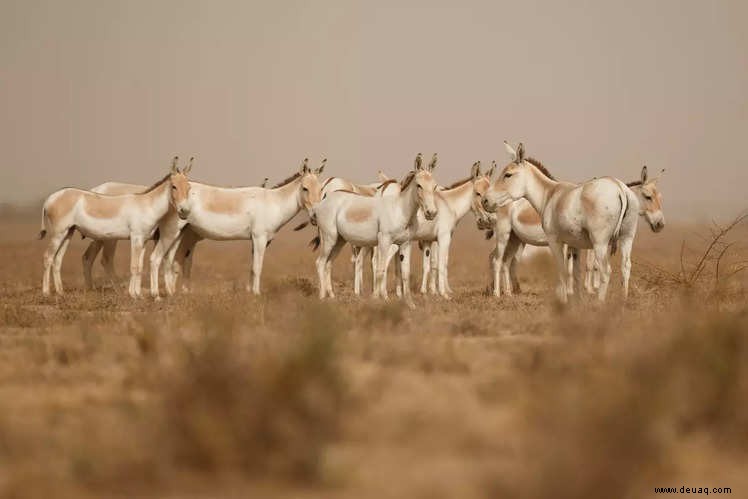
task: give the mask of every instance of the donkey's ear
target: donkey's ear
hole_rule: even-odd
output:
[[[505,148],[508,153],[512,158],[514,160],[515,160],[517,156],[517,152],[505,139],[504,144]]]
[[[524,160],[525,156],[525,151],[523,143],[520,142],[517,147],[516,150],[517,155],[516,160],[519,164],[520,163]]]
[[[648,176],[648,170],[646,165],[645,164],[642,168],[641,173],[641,183],[644,184],[647,182]]]
[[[656,177],[651,180],[651,182],[656,182],[662,177],[666,170],[663,168]]]
[[[191,157],[189,160],[187,167],[184,168],[183,172],[184,174],[188,174],[191,170],[193,165],[194,159],[194,157]]]
[[[326,165],[327,159],[328,158],[324,158],[321,163],[320,167],[315,170],[315,174],[319,175],[320,174],[322,173]]]
[[[414,165],[414,169],[417,171],[422,169],[422,153],[418,153],[415,159]]]
[[[308,160],[309,162],[308,158],[304,158],[304,159],[300,168],[300,172],[302,175],[305,174],[309,173]]]
[[[434,153],[430,162],[428,166],[429,171],[433,171],[437,165],[438,160],[437,153]]]
[[[175,174],[180,172],[177,166],[178,162],[178,156],[174,156],[171,165],[171,173]]]
[[[475,180],[479,177],[480,177],[481,173],[480,169],[481,163],[479,160],[472,165],[471,172],[472,179]]]
[[[377,177],[380,182],[384,182],[390,179],[382,170],[379,170],[377,176]]]
[[[490,179],[493,175],[495,171],[496,167],[496,160],[492,161],[492,165],[490,169],[486,172],[486,176]]]
[[[266,188],[267,184],[268,184],[269,178],[267,177],[266,176],[260,186],[260,187],[265,188]]]

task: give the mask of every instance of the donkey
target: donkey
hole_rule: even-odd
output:
[[[663,211],[662,195],[657,186],[658,181],[664,173],[664,168],[655,178],[648,178],[648,171],[646,165],[642,167],[640,179],[626,184],[636,195],[638,199],[640,208],[639,215],[644,217],[653,232],[657,233],[664,229],[665,223],[665,219]],[[595,260],[594,253],[588,251],[585,259],[586,263],[585,288],[587,292],[592,293],[600,287],[600,277],[599,270],[595,265]]]
[[[174,216],[167,217],[168,222],[160,232],[159,241],[151,255],[151,293],[154,298],[159,299],[158,271],[163,258],[167,258],[165,270],[165,283],[168,294],[172,295],[176,290],[176,279],[174,264],[176,253],[185,234],[184,227],[188,225],[195,239],[230,240],[247,240],[251,241],[253,257],[250,272],[250,282],[246,289],[259,296],[261,274],[265,251],[279,229],[295,216],[303,208],[309,211],[320,201],[321,186],[318,176],[324,169],[326,160],[315,170],[310,169],[306,158],[299,171],[270,189],[259,187],[224,188],[190,181],[190,205],[178,214],[181,220]]]
[[[399,251],[403,290],[403,297],[409,306],[414,307],[409,287],[410,257],[410,246],[416,222],[416,214],[420,206],[426,220],[434,220],[438,212],[435,197],[436,183],[432,174],[437,162],[436,154],[426,168],[422,163],[422,154],[416,156],[414,171],[410,172],[402,182],[401,192],[395,196],[381,196],[369,197],[347,191],[337,191],[330,194],[313,210],[320,234],[313,241],[321,247],[316,261],[319,283],[319,296],[322,300],[327,296],[334,297],[331,278],[331,265],[342,247],[346,242],[359,247],[378,247],[374,283],[374,296],[388,297],[384,278],[385,270],[392,256],[390,249],[392,244],[397,245]]]
[[[114,268],[114,257],[116,250],[117,240],[93,240],[85,251],[82,256],[82,264],[85,283],[87,289],[93,289],[92,268],[95,260],[99,252],[102,252],[101,264],[104,268],[108,278],[112,282],[116,280]],[[112,195],[135,194],[144,191],[149,187],[145,185],[133,184],[110,181],[99,185],[89,190],[97,194]]]
[[[628,296],[628,285],[631,265],[630,256],[638,219],[639,206],[636,196],[623,182],[609,177],[594,179],[578,185],[554,180],[542,172],[540,168],[526,160],[522,143],[515,149],[505,142],[505,147],[514,159],[504,169],[483,200],[483,208],[492,213],[507,202],[525,197],[540,215],[542,228],[546,234],[549,246],[556,259],[559,279],[556,294],[562,303],[567,303],[567,265],[564,244],[568,246],[573,259],[578,260],[578,249],[594,249],[596,261],[601,270],[602,283],[598,292],[598,299],[604,302],[610,277],[609,250],[620,243],[621,250],[624,298]],[[574,267],[575,277],[582,270],[578,263]],[[575,278],[575,284],[582,280]]]
[[[54,276],[55,291],[59,294],[64,294],[60,273],[61,264],[71,237],[76,229],[84,236],[97,240],[116,240],[129,239],[131,243],[131,274],[129,293],[133,298],[141,296],[141,279],[145,241],[152,237],[164,217],[172,207],[182,211],[187,204],[190,189],[187,175],[191,168],[191,164],[181,172],[177,166],[178,158],[174,157],[169,174],[141,193],[109,196],[73,188],[62,189],[49,196],[44,203],[42,213],[42,229],[39,235],[40,240],[50,233],[50,241],[44,256],[44,272],[42,285],[43,295],[50,295],[50,274]]]

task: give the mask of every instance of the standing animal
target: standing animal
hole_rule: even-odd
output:
[[[72,235],[76,229],[84,236],[100,241],[129,239],[131,244],[131,276],[128,294],[138,298],[141,294],[141,278],[145,241],[151,238],[170,209],[182,210],[187,203],[190,189],[187,175],[191,168],[191,164],[182,171],[176,166],[179,158],[175,157],[169,174],[141,193],[108,196],[80,189],[66,188],[51,194],[44,202],[42,213],[42,229],[39,236],[40,240],[50,233],[50,241],[44,255],[44,272],[42,285],[43,295],[50,295],[50,276],[54,278],[55,292],[64,294],[60,271],[63,258]]]
[[[321,185],[318,176],[324,169],[326,160],[315,170],[310,169],[306,158],[299,171],[272,188],[250,187],[226,188],[191,181],[189,203],[177,216],[170,216],[160,231],[159,241],[151,255],[151,293],[154,298],[159,299],[158,272],[162,261],[166,256],[165,281],[168,294],[172,295],[176,290],[176,277],[174,269],[174,261],[182,239],[187,234],[196,239],[229,240],[250,240],[252,247],[252,262],[247,290],[260,295],[260,282],[265,250],[279,229],[294,217],[302,209],[310,210],[320,201]],[[188,224],[191,232],[183,231]]]
[[[578,262],[578,249],[594,249],[596,261],[601,270],[601,285],[597,295],[600,302],[605,300],[610,277],[610,267],[608,263],[611,249],[619,245],[621,250],[624,297],[627,297],[631,265],[630,256],[638,219],[639,204],[636,195],[621,181],[608,177],[595,179],[579,184],[556,181],[525,158],[524,146],[520,143],[515,150],[505,141],[505,146],[513,159],[503,170],[483,200],[483,208],[490,212],[496,212],[499,207],[513,200],[526,198],[538,213],[551,250],[556,260],[558,275],[557,295],[562,304],[567,302],[568,273],[564,245],[568,246],[572,258]],[[580,283],[581,264],[574,265],[575,283]]]
[[[396,244],[399,252],[404,299],[409,306],[413,306],[409,285],[410,259],[410,249],[418,208],[422,209],[426,220],[434,220],[438,212],[435,197],[437,185],[432,174],[437,162],[436,154],[426,168],[423,164],[420,152],[416,157],[414,170],[403,180],[400,193],[395,196],[379,196],[369,197],[347,191],[336,191],[328,195],[313,211],[319,232],[315,241],[321,249],[316,261],[319,283],[319,295],[322,300],[327,296],[334,297],[331,275],[332,263],[345,243],[361,247],[377,247],[374,296],[388,297],[384,279],[386,267],[393,255],[390,251],[391,245]]]

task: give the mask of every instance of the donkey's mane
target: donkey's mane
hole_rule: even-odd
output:
[[[170,177],[171,173],[169,173],[149,187],[140,193],[143,194],[151,192],[157,188],[165,182]]]
[[[397,180],[393,179],[390,179],[383,182],[376,188],[377,190],[387,188],[385,187],[391,184],[396,183],[397,183]]]
[[[273,186],[272,188],[278,188],[287,185],[295,180],[301,176],[301,173],[297,172],[295,173],[284,180]]]
[[[414,171],[410,171],[406,176],[401,183],[401,191],[405,191],[415,176],[416,172]]]
[[[548,178],[552,180],[556,180],[554,176],[550,172],[540,161],[534,158],[530,157],[526,157],[525,160],[537,168]]]
[[[346,193],[353,194],[358,196],[369,197],[364,194],[346,189],[338,189],[333,192],[341,192]]]
[[[642,181],[641,180],[637,180],[635,181],[634,181],[626,183],[626,186],[631,187],[639,186],[642,185]]]
[[[473,176],[469,176],[469,177],[457,181],[450,185],[445,187],[444,190],[448,190],[456,188],[465,184],[472,180]]]

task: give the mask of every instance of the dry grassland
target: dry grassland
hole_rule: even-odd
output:
[[[409,311],[396,301],[354,300],[347,250],[335,266],[336,301],[318,302],[312,255],[305,245],[312,232],[296,234],[285,228],[268,249],[263,277],[264,295],[258,298],[245,294],[249,256],[246,244],[203,242],[196,249],[193,292],[157,302],[128,298],[123,279],[112,288],[97,262],[95,278],[100,290],[84,292],[80,260],[85,243],[76,236],[63,266],[65,297],[41,297],[41,257],[46,241],[36,241],[37,219],[7,216],[0,221],[0,497],[117,497],[472,498],[578,498],[651,497],[659,486],[732,487],[733,497],[748,497],[748,320],[746,272],[723,277],[748,257],[748,233],[743,225],[727,235],[735,244],[724,253],[717,287],[715,261],[708,260],[700,277],[689,284],[680,275],[681,240],[688,241],[684,257],[691,270],[705,244],[706,227],[672,225],[654,235],[642,224],[634,252],[632,296],[625,308],[620,305],[619,273],[615,272],[608,306],[598,307],[587,298],[562,310],[552,302],[553,268],[550,257],[539,253],[521,266],[522,294],[497,301],[482,294],[488,279],[489,242],[483,241],[469,215],[458,230],[451,260],[452,301],[416,296],[417,310]],[[126,273],[128,256],[122,243],[116,264],[120,277]],[[420,278],[420,257],[414,254],[414,282]]]

